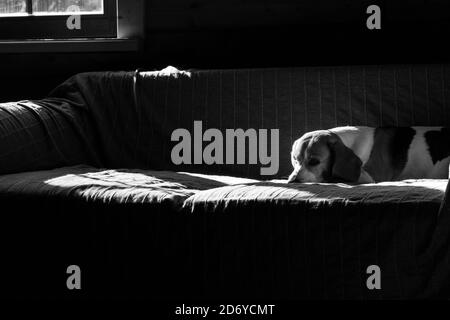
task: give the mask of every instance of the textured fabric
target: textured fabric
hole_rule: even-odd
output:
[[[210,189],[232,184],[243,183],[253,181],[248,179],[173,172],[133,170],[129,169],[113,170],[98,169],[86,166],[77,166],[45,171],[30,172],[0,176],[0,197],[7,197],[28,196],[49,198],[54,197],[95,203],[99,202],[107,204],[144,204],[148,206],[154,206],[160,204],[164,204],[178,211],[182,207],[184,200],[198,191]]]
[[[450,116],[448,110],[450,68],[446,65],[401,66],[370,66],[244,70],[218,70],[179,72],[115,72],[87,73],[76,75],[54,90],[50,97],[40,101],[0,104],[0,136],[2,148],[0,152],[0,173],[38,170],[83,163],[100,167],[117,168],[135,168],[223,174],[235,176],[270,179],[275,177],[260,176],[260,165],[173,165],[169,154],[176,143],[171,141],[171,133],[178,128],[187,128],[192,134],[194,120],[203,121],[203,128],[234,129],[280,129],[280,167],[277,177],[283,177],[290,173],[289,153],[293,141],[307,131],[345,125],[393,126],[430,125],[450,126]]]
[[[138,297],[171,298],[188,296],[202,298],[359,298],[366,299],[446,296],[450,275],[448,271],[448,214],[438,216],[447,180],[424,180],[354,186],[343,184],[286,184],[284,179],[267,182],[231,177],[176,172],[125,169],[111,170],[77,166],[52,170],[0,176],[0,200],[2,204],[2,230],[0,238],[6,243],[13,239],[15,247],[4,247],[4,254],[13,262],[1,265],[2,273],[15,275],[28,265],[27,259],[42,261],[34,271],[41,273],[45,290],[36,289],[36,296],[61,295],[59,278],[53,275],[75,261],[88,271],[87,286],[83,291],[86,297]],[[34,291],[25,279],[12,276],[3,281],[2,289],[14,296],[31,296]],[[382,291],[368,291],[366,285],[366,268],[374,263],[382,269]]]
[[[204,128],[280,129],[280,178],[290,173],[289,153],[292,141],[307,131],[341,125],[450,125],[448,108],[450,68],[446,65],[373,66],[248,70],[216,70],[184,72],[112,72],[79,74],[65,82],[45,100],[0,105],[0,173],[44,169],[82,163],[104,169],[95,169],[86,166],[0,176],[0,199],[2,206],[1,242],[4,259],[0,269],[5,278],[0,290],[12,296],[52,296],[70,295],[56,276],[75,261],[87,269],[83,297],[116,296],[226,298],[393,298],[450,296],[449,249],[450,212],[448,208],[449,191],[441,206],[446,181],[421,181],[379,186],[315,185],[282,185],[278,182],[260,182],[253,180],[201,175],[207,173],[270,180],[275,177],[259,176],[260,165],[173,165],[170,158],[172,131],[178,128],[192,129],[194,119],[203,121]],[[382,290],[368,291],[366,267],[373,264],[380,265],[382,273]],[[26,275],[31,264],[39,276],[31,287]]]
[[[247,179],[196,174],[125,169],[98,169],[86,166],[78,166],[45,171],[20,173],[0,176],[0,197],[1,209],[0,238],[2,257],[0,272],[4,276],[0,290],[0,296],[11,298],[38,298],[73,299],[73,291],[67,290],[65,285],[67,267],[76,263],[82,270],[82,290],[79,296],[85,298],[129,298],[136,297],[160,299],[172,299],[202,294],[202,289],[197,286],[201,277],[192,246],[196,229],[191,229],[190,217],[182,212],[183,201],[197,191],[237,183],[247,183],[256,181]],[[35,273],[39,275],[30,287],[28,277],[22,276],[28,272],[31,264]]]
[[[444,199],[441,204],[438,221],[428,248],[424,255],[424,259],[428,260],[427,273],[430,275],[428,279],[426,287],[421,293],[419,297],[430,297],[439,296],[447,298],[450,297],[450,213],[450,184],[448,184]]]
[[[25,101],[14,103],[0,103],[0,174],[4,174],[16,172],[49,169],[61,166],[72,165],[90,162],[94,164],[98,163],[94,149],[94,143],[91,139],[88,128],[81,117],[87,106],[78,105],[74,103],[59,99],[49,99],[39,101]]]
[[[221,130],[238,128],[280,129],[280,167],[278,178],[290,174],[289,152],[293,141],[307,131],[345,125],[392,126],[434,125],[450,126],[450,115],[448,111],[450,71],[449,65],[395,65],[388,66],[315,67],[311,68],[232,70],[216,70],[177,72],[172,69],[162,72],[128,72],[80,74],[68,80],[53,92],[52,96],[67,99],[86,106],[89,110],[98,141],[98,152],[104,167],[136,167],[163,170],[214,173],[263,179],[271,179],[275,177],[260,176],[260,165],[173,165],[170,156],[172,148],[177,143],[171,141],[171,133],[178,128],[186,128],[193,134],[193,124],[195,120],[203,121],[203,129],[216,128]]]
[[[200,271],[205,274],[202,283],[206,296],[226,296],[238,287],[237,297],[267,297],[297,299],[395,299],[427,297],[448,297],[449,274],[448,269],[448,224],[438,215],[447,180],[420,180],[357,186],[325,184],[298,184],[262,183],[224,187],[198,192],[185,202],[200,230],[196,246],[199,256],[207,257]],[[372,264],[381,268],[381,290],[369,290],[365,282],[369,276],[366,271]],[[444,238],[434,240],[436,247],[431,250],[429,246],[432,240],[437,222]]]
[[[389,203],[393,205],[431,203],[438,208],[443,200],[448,180],[403,180],[405,181],[379,183],[359,185],[316,183],[303,183],[287,184],[286,181],[249,183],[211,189],[196,193],[186,201],[185,206],[194,212],[199,207],[205,206],[211,210],[210,204],[218,205],[213,210],[219,211],[226,210],[228,206],[245,206],[249,203],[259,202],[264,203],[271,203],[282,206],[292,206],[303,205],[303,209],[313,210],[320,206],[335,206],[358,205],[364,211],[364,205]]]

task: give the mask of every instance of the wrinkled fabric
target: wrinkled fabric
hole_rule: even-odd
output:
[[[274,297],[284,299],[400,299],[426,297],[449,297],[448,212],[439,211],[447,185],[447,180],[410,180],[405,181],[355,186],[343,184],[285,184],[281,182],[264,182],[222,187],[198,192],[186,200],[184,205],[199,229],[198,250],[200,256],[209,257],[200,271],[206,274],[202,283],[206,296],[217,296],[219,292],[232,293],[234,288],[239,288],[238,296]],[[381,290],[369,290],[366,284],[368,277],[367,270],[368,266],[378,266],[381,271]],[[436,237],[436,227],[441,235]]]
[[[150,204],[167,203],[176,209],[180,209],[185,199],[199,191],[241,182],[256,181],[248,179],[228,177],[160,171],[123,169],[117,170],[98,169],[86,166],[76,166],[44,171],[40,171],[0,176],[0,195],[12,197],[16,196],[51,197],[74,199],[89,202],[101,202],[107,204]]]
[[[446,65],[394,65],[268,69],[226,70],[143,72],[105,72],[80,74],[68,79],[43,100],[0,104],[0,183],[2,263],[0,271],[5,276],[0,289],[14,297],[72,297],[60,281],[68,265],[78,263],[87,271],[83,297],[222,298],[283,298],[388,299],[450,296],[450,231],[449,188],[444,198],[445,180],[424,180],[361,186],[321,184],[286,184],[278,180],[291,172],[290,149],[293,141],[307,131],[345,125],[391,126],[430,125],[450,126],[450,113],[448,109],[450,68]],[[260,176],[261,164],[225,165],[188,164],[174,165],[171,156],[173,130],[183,128],[193,133],[194,120],[203,121],[203,129],[280,129],[280,170],[276,176]],[[382,273],[382,290],[368,290],[366,283],[369,265],[378,265]],[[37,276],[29,286],[30,265]]]
[[[251,183],[220,187],[199,192],[187,199],[185,206],[194,212],[200,206],[206,206],[211,203],[216,204],[216,211],[226,210],[228,206],[244,206],[251,202],[270,203],[281,207],[303,205],[303,208],[314,210],[318,207],[326,205],[331,207],[335,205],[359,205],[362,211],[365,205],[381,204],[388,203],[395,205],[430,203],[436,207],[441,205],[447,185],[448,180],[403,180],[405,181],[388,182],[358,185],[319,183],[301,183],[288,184],[284,181]],[[431,214],[436,214],[436,210]]]
[[[26,257],[42,260],[40,264],[47,278],[53,279],[54,267],[81,261],[96,279],[87,293],[91,296],[146,297],[172,297],[189,293],[193,297],[239,297],[303,299],[307,298],[354,299],[388,299],[430,297],[445,297],[448,293],[448,210],[441,209],[448,180],[411,180],[364,185],[299,183],[287,184],[285,180],[262,181],[225,176],[178,172],[132,169],[100,169],[87,166],[77,166],[57,169],[0,176],[0,200],[2,204],[3,229],[1,236],[5,242],[14,240],[14,247],[3,247],[9,258],[27,252]],[[382,290],[369,291],[366,286],[366,268],[375,264],[382,269]],[[10,290],[18,290],[17,296],[33,294],[16,278],[8,278],[3,285]],[[17,271],[17,261],[23,261],[24,257],[17,257],[11,268]],[[58,292],[58,281],[46,285]],[[7,264],[1,267],[5,273],[11,273]]]

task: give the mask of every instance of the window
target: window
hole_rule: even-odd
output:
[[[113,38],[117,37],[117,5],[116,0],[0,0],[0,39],[16,40],[31,39],[62,39],[85,38]],[[68,28],[68,19],[73,19],[74,15],[78,19],[79,23],[77,28]]]

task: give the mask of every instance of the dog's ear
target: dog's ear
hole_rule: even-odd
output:
[[[331,173],[332,178],[339,181],[339,180],[349,182],[357,182],[360,176],[361,172],[362,162],[358,156],[356,156],[352,150],[345,146],[341,139],[337,135],[333,134],[328,141],[328,145],[332,153],[334,163],[332,164]]]
[[[290,175],[288,179],[287,183],[292,183],[296,181],[299,171],[299,169],[298,168],[294,168],[293,172]]]
[[[293,171],[290,175],[288,179],[288,183],[290,183],[295,182],[298,175],[300,169],[298,163],[298,158],[300,154],[300,148],[301,142],[300,144],[301,139],[297,139],[294,143],[292,147],[291,156],[291,163],[293,167]]]

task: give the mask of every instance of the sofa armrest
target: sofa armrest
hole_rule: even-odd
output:
[[[18,172],[39,170],[86,163],[95,164],[95,153],[91,152],[92,148],[85,122],[80,108],[69,101],[62,99],[51,98],[38,101],[25,101],[0,104],[0,174],[6,174]]]

